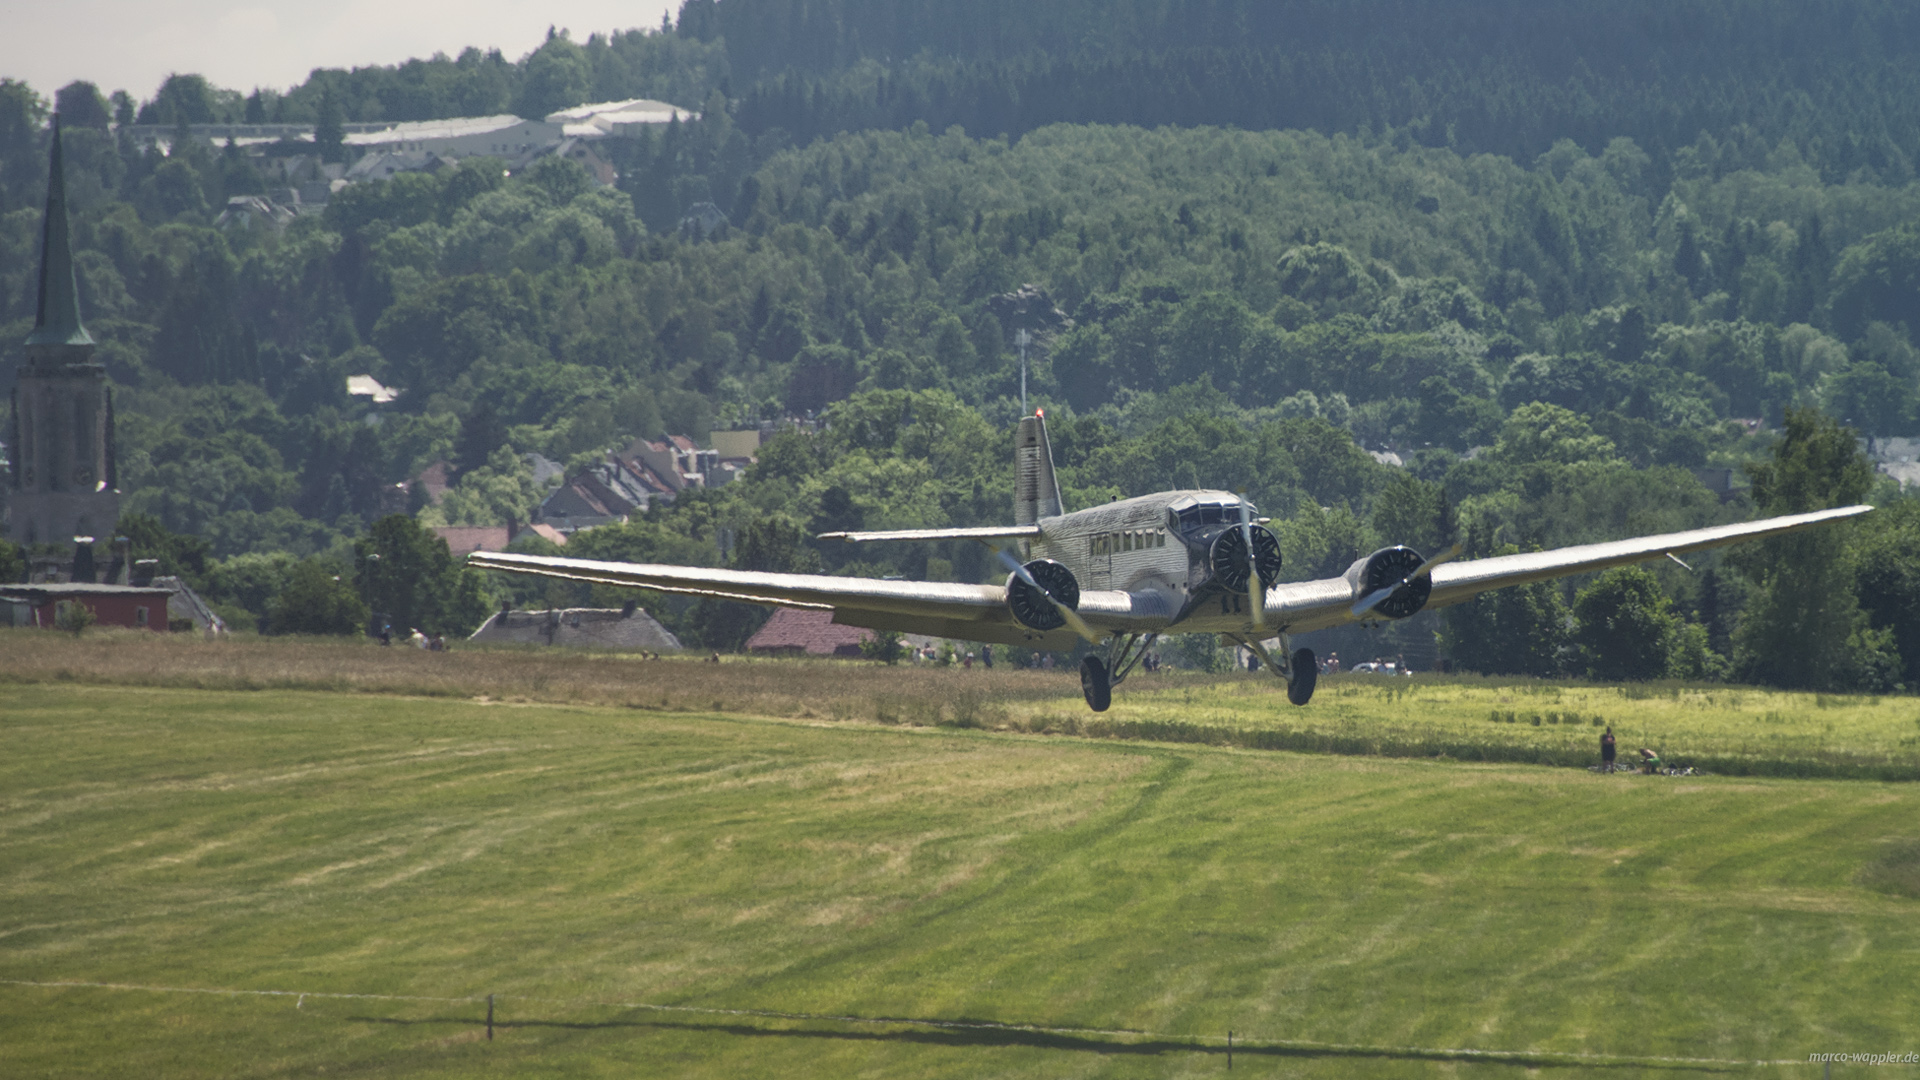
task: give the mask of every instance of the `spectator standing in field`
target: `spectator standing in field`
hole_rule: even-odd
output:
[[[993,667],[993,652],[990,644],[982,645],[981,654],[981,659],[985,668],[990,669]]]
[[[1616,739],[1609,725],[1601,737],[1600,743],[1603,767],[1603,771],[1610,772],[1614,770],[1616,755]]]

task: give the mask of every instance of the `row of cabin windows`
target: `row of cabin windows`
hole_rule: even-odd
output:
[[[1095,556],[1164,547],[1167,539],[1166,529],[1140,529],[1093,535],[1089,539],[1089,555]]]

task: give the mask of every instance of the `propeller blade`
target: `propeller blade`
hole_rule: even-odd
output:
[[[1463,550],[1462,545],[1457,543],[1449,549],[1426,560],[1412,572],[1395,584],[1379,588],[1369,593],[1354,604],[1350,613],[1355,616],[1363,615],[1417,579],[1429,575],[1436,566],[1459,557]]]
[[[1355,617],[1361,616],[1369,612],[1380,603],[1392,596],[1400,588],[1398,584],[1377,589],[1363,597],[1354,604],[1350,612]]]
[[[1411,574],[1406,578],[1404,584],[1421,577],[1429,575],[1433,569],[1444,563],[1458,558],[1463,552],[1462,544],[1456,543],[1446,551],[1429,558],[1424,562]]]
[[[1240,522],[1248,565],[1248,579],[1247,586],[1250,611],[1253,617],[1252,625],[1259,629],[1265,629],[1265,594],[1259,574],[1251,529],[1250,509],[1243,490],[1236,493],[1239,498]]]
[[[1051,603],[1075,632],[1090,643],[1098,644],[1101,639],[1076,611],[1059,600],[1035,579],[1027,568],[1016,559],[1004,548],[997,548],[995,552],[1020,580],[1038,592]]]

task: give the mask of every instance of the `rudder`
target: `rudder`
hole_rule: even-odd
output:
[[[1014,522],[1019,525],[1033,524],[1042,519],[1060,516],[1064,511],[1043,417],[1037,413],[1020,420],[1016,436],[1016,483],[1014,501]]]

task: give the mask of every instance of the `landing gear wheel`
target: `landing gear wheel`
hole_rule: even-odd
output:
[[[1306,706],[1313,695],[1317,682],[1317,665],[1315,655],[1311,649],[1303,648],[1294,652],[1290,660],[1290,676],[1287,687],[1288,700],[1297,706]]]
[[[1111,690],[1110,673],[1105,663],[1097,657],[1088,656],[1083,659],[1081,666],[1081,678],[1083,695],[1090,708],[1097,713],[1107,711],[1111,702]]]

